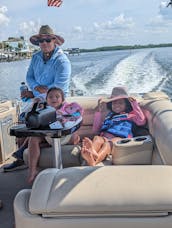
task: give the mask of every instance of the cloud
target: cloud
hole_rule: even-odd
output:
[[[163,19],[165,18],[161,15],[160,15],[156,16],[157,17],[151,19],[150,21],[146,26],[148,30],[146,31],[148,32],[153,33],[164,34],[162,33],[167,33],[171,30],[168,28],[171,28],[172,24],[172,20]]]
[[[96,36],[96,40],[114,40],[114,37],[118,36],[119,37],[127,37],[132,34],[133,34],[134,30],[135,24],[132,18],[128,17],[124,17],[126,16],[124,14],[120,14],[120,15],[116,17],[111,20],[105,21],[100,23],[96,22],[94,22],[93,27],[90,32],[89,30],[88,32],[92,38]]]
[[[2,6],[1,8],[0,6],[0,26],[7,26],[9,24],[10,20],[8,16],[6,16],[6,13],[8,10],[6,6]]]
[[[44,6],[48,5],[47,4],[46,0],[41,0],[37,1],[33,0],[25,1],[17,0],[13,1],[9,0],[6,0],[4,1],[10,12],[21,13],[26,10],[26,11],[34,8],[35,7],[39,7],[40,5]]]
[[[88,5],[92,6],[93,5],[98,5],[105,4],[106,5],[107,4],[107,0],[86,0],[88,1],[82,0],[78,0],[76,1],[77,5],[85,6],[84,5],[88,6]]]
[[[96,22],[95,22],[88,26],[84,26],[84,27],[79,25],[74,27],[73,28],[69,34],[65,34],[65,36],[68,40],[73,41],[77,41],[83,44],[84,41],[90,42],[90,43],[94,42],[98,42],[99,45],[105,45],[109,42],[113,44],[115,38],[115,40],[123,38],[124,38],[125,41],[129,36],[133,35],[134,31],[135,23],[133,19],[129,17],[127,17],[123,14],[120,14],[120,15],[111,19],[106,21]]]
[[[146,32],[158,34],[170,33],[168,32],[171,30],[172,24],[172,8],[171,6],[167,7],[169,1],[161,1],[159,8],[159,11],[157,15],[153,19],[152,17],[147,25],[146,23]]]
[[[164,20],[162,16],[160,15],[156,16],[156,17],[151,19],[148,25],[151,27],[163,27],[168,24],[164,23]]]
[[[91,31],[87,31],[90,35],[92,37],[96,37],[96,40],[105,40],[103,39],[109,40],[113,40],[115,35],[116,36],[120,37],[119,36],[123,37],[127,36],[132,33],[133,33],[133,29],[135,25],[135,24],[132,18],[127,17],[126,18],[124,14],[120,14],[120,15],[116,17],[111,20],[105,21],[100,23],[96,22],[93,23],[93,27],[89,30]]]
[[[82,31],[83,30],[81,26],[75,26],[73,29],[74,34],[76,32],[77,33],[81,33]]]
[[[166,8],[168,3],[167,1],[162,1],[160,4],[160,8]]]
[[[101,29],[106,30],[122,30],[124,31],[129,30],[133,28],[135,24],[132,18],[127,18],[123,15],[125,14],[120,14],[119,16],[114,18],[114,19],[104,22],[100,23],[95,22],[94,25],[95,29],[98,30],[98,29],[103,30]]]
[[[27,22],[24,22],[20,23],[19,27],[19,31],[18,33],[23,35],[27,38],[29,38],[31,35],[36,34],[38,33],[40,26],[40,20],[38,19],[37,21],[33,21],[31,20]]]
[[[7,12],[8,10],[6,6],[2,6],[1,8],[0,6],[0,13],[4,13],[3,14]]]

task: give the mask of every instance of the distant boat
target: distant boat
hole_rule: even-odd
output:
[[[69,52],[68,51],[64,51],[63,50],[64,54],[69,55]]]
[[[70,48],[66,50],[68,51],[67,52],[70,54],[75,55],[73,54],[78,54],[79,56],[80,52],[80,49],[78,48]]]

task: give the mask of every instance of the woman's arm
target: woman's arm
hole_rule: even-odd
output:
[[[35,57],[32,57],[31,62],[28,69],[26,77],[27,85],[28,83],[29,87],[32,91],[34,95],[35,96],[39,95],[39,91],[37,91],[34,89],[40,85],[36,82],[36,81],[35,79],[33,66],[34,58]]]

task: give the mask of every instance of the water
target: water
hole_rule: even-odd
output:
[[[76,91],[81,90],[87,95],[102,94],[106,93],[110,94],[113,87],[119,85],[123,85],[127,86],[129,92],[134,93],[140,92],[141,93],[152,91],[165,91],[172,99],[172,47],[167,48],[146,49],[127,51],[129,50],[104,52],[86,53],[81,53],[80,55],[70,56],[69,57],[71,61],[72,67],[71,88]],[[20,93],[19,89],[21,81],[25,81],[26,74],[30,61],[31,60],[22,60],[24,61],[0,63],[0,80],[1,86],[0,95],[1,97],[5,96],[10,99],[20,98]]]

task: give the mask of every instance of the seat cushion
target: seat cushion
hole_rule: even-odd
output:
[[[80,153],[81,147],[78,145],[62,145],[62,157],[63,167],[80,166],[82,162],[82,157],[81,159]],[[53,167],[53,148],[51,147],[43,148],[41,148],[41,152],[39,161],[38,166],[41,168],[49,168]],[[24,160],[27,165],[28,163],[28,150],[27,148],[24,152],[23,157]]]
[[[38,175],[34,183],[31,194],[29,205],[29,209],[32,214],[41,214],[44,216],[79,216],[124,215],[136,215],[165,213],[172,212],[172,166],[147,166],[114,166],[92,167],[73,167],[60,170],[56,169],[49,169],[45,170]]]

